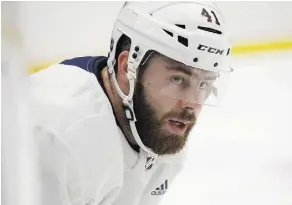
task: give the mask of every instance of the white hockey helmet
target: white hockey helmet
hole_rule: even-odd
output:
[[[229,33],[226,27],[225,22],[218,8],[211,2],[151,2],[142,1],[138,2],[129,2],[125,3],[115,23],[112,33],[110,51],[108,61],[108,67],[116,88],[126,107],[125,113],[130,121],[132,131],[136,140],[140,146],[150,152],[142,143],[135,128],[135,116],[133,108],[133,95],[135,83],[137,76],[136,70],[147,51],[153,50],[187,66],[216,73],[216,77],[221,72],[229,71],[229,64],[231,52],[231,45],[229,41]],[[131,47],[129,52],[128,65],[128,77],[130,84],[130,91],[127,96],[122,92],[116,80],[114,68],[116,61],[115,56],[117,43],[123,34],[131,39]],[[218,99],[219,92],[217,85],[213,91],[213,97],[211,96],[209,101],[195,102],[212,105],[216,104],[214,99]],[[179,97],[174,95],[180,92],[173,91],[172,87],[168,87],[161,92]]]

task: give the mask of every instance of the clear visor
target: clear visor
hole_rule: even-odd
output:
[[[219,106],[222,99],[225,91],[228,84],[229,75],[233,68],[228,67],[224,68],[222,67],[218,69],[218,72],[209,71],[201,69],[188,66],[184,64],[165,57],[156,57],[150,60],[142,76],[138,81],[148,89],[160,94],[166,97],[179,100],[202,105]]]

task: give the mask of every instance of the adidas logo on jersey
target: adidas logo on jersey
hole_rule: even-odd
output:
[[[158,187],[153,191],[152,190],[151,195],[162,195],[166,193],[168,188],[168,180],[164,180],[166,181]]]

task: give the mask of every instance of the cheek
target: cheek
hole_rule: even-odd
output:
[[[158,92],[154,92],[150,93],[149,91],[149,101],[154,109],[156,114],[159,119],[163,117],[166,114],[172,111],[177,109],[176,107],[178,103],[178,100],[172,97],[162,94]]]
[[[203,106],[204,105],[198,105],[197,109],[196,110],[197,117],[199,115],[202,110]]]

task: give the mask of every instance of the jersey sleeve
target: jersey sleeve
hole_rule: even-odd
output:
[[[60,141],[56,135],[42,127],[37,126],[33,128],[33,134],[36,150],[37,159],[36,164],[36,171],[38,180],[38,184],[40,204],[47,205],[52,204],[69,205],[86,204],[82,196],[82,187],[78,178],[77,173],[77,169],[73,169],[74,164],[71,156],[67,147]],[[75,189],[74,191],[71,184],[68,188],[68,182],[71,183],[74,181],[75,185]],[[74,195],[71,193],[75,191]]]
[[[118,194],[122,184],[123,172],[123,160],[122,149],[116,124],[109,101],[97,81],[95,76],[75,66],[58,64],[54,65],[31,76],[31,84],[30,92],[32,99],[31,111],[33,124],[33,133],[38,155],[39,183],[42,195],[42,205],[49,205],[53,204],[64,205],[109,205],[115,198]]]
[[[39,176],[39,183],[42,195],[41,194],[42,205],[52,204],[69,205],[82,205],[86,204],[103,205],[110,205],[119,193],[122,183],[122,163],[119,157],[120,155],[111,150],[106,141],[100,141],[100,137],[111,137],[106,135],[101,136],[102,130],[98,133],[93,131],[92,127],[98,120],[87,119],[72,127],[63,136],[59,136],[48,130],[39,126],[34,128],[34,135],[37,147],[38,158],[37,165]],[[93,136],[97,140],[91,140]],[[110,146],[113,148],[116,146]]]

